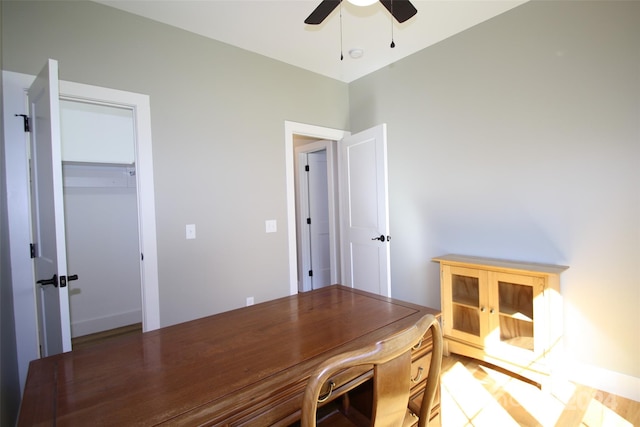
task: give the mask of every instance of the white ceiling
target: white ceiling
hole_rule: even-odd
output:
[[[368,7],[358,7],[344,1],[320,26],[305,25],[304,21],[320,2],[319,0],[96,0],[100,3],[139,15],[266,56],[348,83],[521,4],[528,0],[411,0],[419,13],[401,25],[393,19],[393,37],[396,47],[391,49],[392,23],[390,13],[378,2]],[[359,59],[352,59],[348,52],[355,48],[362,49],[365,54]],[[340,12],[342,12],[342,38],[341,33]],[[340,60],[341,51],[344,52],[344,59]]]

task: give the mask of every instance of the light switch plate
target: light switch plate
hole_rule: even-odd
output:
[[[265,224],[266,233],[273,233],[277,232],[277,221],[275,220],[267,220],[266,219]]]
[[[195,224],[187,224],[186,227],[186,239],[195,239],[196,237],[196,228]]]

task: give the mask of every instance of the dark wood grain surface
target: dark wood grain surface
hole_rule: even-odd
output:
[[[439,314],[436,310],[335,285],[330,287],[231,311],[31,362],[19,420],[19,426],[46,425],[137,425],[176,424],[183,425],[206,424],[272,424],[280,420],[294,420],[299,414],[301,394],[312,367],[329,356],[376,341],[394,332],[409,326],[426,313]]]

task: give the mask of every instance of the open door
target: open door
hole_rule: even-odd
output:
[[[342,279],[344,285],[390,297],[390,265],[387,174],[386,125],[382,124],[375,127],[342,139],[339,144],[340,195],[341,199],[340,210],[341,235]]]
[[[336,161],[335,148],[336,141],[321,140],[310,143],[303,144],[295,149],[298,165],[298,219],[298,228],[300,239],[299,249],[300,279],[302,286],[302,291],[308,291],[339,282],[338,216],[336,194],[337,194],[335,165]]]
[[[67,281],[72,279],[67,274],[62,175],[58,73],[58,62],[49,58],[47,64],[40,73],[28,91],[31,158],[31,204],[34,266],[41,357],[71,351],[69,305]]]

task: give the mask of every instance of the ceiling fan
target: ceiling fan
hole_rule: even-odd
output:
[[[417,13],[417,9],[413,6],[409,0],[379,0],[400,24],[401,23],[406,21]],[[315,10],[310,14],[304,22],[311,25],[317,25],[323,22],[336,7],[340,4],[342,0],[322,0]],[[347,0],[352,3],[361,6],[369,5],[375,3],[375,0]]]

